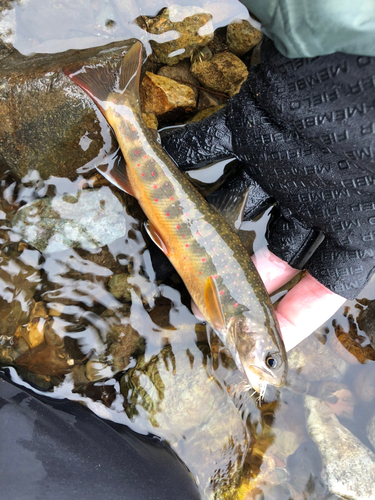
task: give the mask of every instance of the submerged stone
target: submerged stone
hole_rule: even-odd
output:
[[[39,250],[47,252],[55,252],[64,250],[68,248],[83,248],[88,250],[99,248],[112,242],[126,234],[126,222],[124,208],[119,200],[109,187],[105,186],[99,189],[79,191],[76,195],[68,196],[47,197],[33,201],[20,209],[12,219],[12,225],[13,231],[20,235],[22,239]]]
[[[318,447],[322,458],[323,466],[322,475],[328,486],[330,492],[348,500],[368,500],[375,497],[375,454],[347,429],[340,422],[328,406],[314,397],[305,396],[305,406],[308,412],[307,425],[310,435]]]
[[[319,341],[315,335],[310,335],[307,339],[293,349],[288,354],[288,361],[289,371],[288,380],[293,378],[293,385],[306,381],[311,382],[329,379],[334,379],[338,381],[342,380],[347,370],[348,366],[345,360],[341,359],[337,354],[332,351],[330,346]]]
[[[183,460],[196,478],[205,494],[205,498],[233,498],[241,477],[244,455],[248,448],[250,436],[240,413],[215,378],[210,376],[199,358],[194,361],[195,357],[191,351],[183,349],[175,351],[168,345],[157,355],[148,360],[142,355],[137,360],[136,366],[125,373],[120,382],[125,411],[133,421],[148,419],[150,423],[149,431],[167,439],[176,452],[183,456]],[[213,487],[216,496],[211,495]]]

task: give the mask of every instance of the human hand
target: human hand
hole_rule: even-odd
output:
[[[205,120],[188,126],[162,138],[165,149],[184,171],[234,155],[243,165],[236,179],[222,188],[230,193],[253,184],[245,212],[250,220],[268,199],[279,206],[279,215],[273,219],[268,234],[269,253],[267,258],[256,255],[257,267],[270,293],[293,276],[292,268],[305,269],[309,272],[281,301],[277,310],[287,349],[295,345],[328,319],[347,298],[355,298],[369,280],[375,269],[375,192],[373,151],[375,146],[375,107],[366,104],[373,101],[373,81],[375,58],[338,54],[303,60],[291,60],[280,55],[270,41],[265,41],[262,50],[262,62],[251,71],[240,92],[230,100],[225,108]]]
[[[285,346],[287,352],[297,345],[329,319],[346,300],[344,297],[334,293],[316,280],[308,271],[300,282],[296,285],[285,295],[276,308],[276,312]],[[252,259],[262,279],[269,294],[274,292],[293,278],[299,272],[264,247],[253,255]]]

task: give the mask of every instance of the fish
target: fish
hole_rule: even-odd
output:
[[[113,184],[136,198],[148,220],[145,226],[150,238],[162,250],[181,277],[197,308],[219,337],[250,385],[262,396],[268,383],[279,388],[284,384],[287,373],[287,357],[272,303],[261,279],[249,255],[235,230],[227,221],[197,190],[166,153],[143,121],[140,104],[139,88],[143,58],[143,45],[137,40],[126,54],[117,72],[108,66],[103,65],[68,68],[63,71],[92,98],[114,131],[125,162],[125,166],[119,162],[111,170],[101,171]]]

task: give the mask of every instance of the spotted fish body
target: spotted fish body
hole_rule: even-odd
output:
[[[286,356],[271,302],[257,271],[237,235],[215,208],[209,205],[206,201],[165,153],[143,122],[139,101],[139,81],[142,58],[142,46],[138,41],[125,56],[118,81],[114,82],[104,68],[86,68],[74,73],[66,73],[94,99],[114,131],[126,163],[126,172],[113,172],[108,175],[115,184],[135,196],[149,220],[147,228],[150,235],[167,256],[183,280],[193,300],[204,317],[213,327],[233,357],[239,369],[244,372],[252,385],[257,389],[262,381],[278,386],[284,382],[286,373]],[[275,363],[267,363],[271,356]]]

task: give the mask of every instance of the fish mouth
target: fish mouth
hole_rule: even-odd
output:
[[[260,393],[262,386],[266,383],[270,384],[276,387],[280,387],[284,384],[283,380],[279,381],[275,374],[265,368],[252,364],[246,368],[243,366],[246,375],[250,383],[255,390]]]

